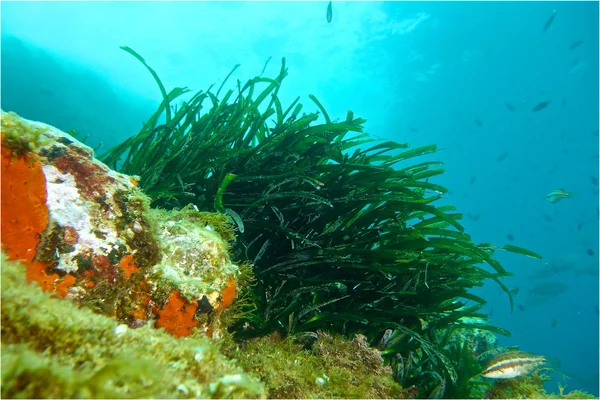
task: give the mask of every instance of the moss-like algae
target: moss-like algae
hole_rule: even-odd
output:
[[[2,398],[44,398],[53,397],[122,398],[145,397],[180,398],[198,397],[209,398],[236,397],[311,398],[341,397],[350,398],[375,398],[408,397],[394,381],[376,350],[368,347],[364,337],[357,336],[352,342],[320,332],[311,348],[307,350],[292,338],[282,339],[276,335],[235,344],[229,334],[218,344],[200,335],[177,339],[159,330],[146,326],[136,329],[129,329],[114,320],[43,292],[36,284],[24,284],[24,267],[18,263],[9,261],[2,255]],[[227,360],[224,355],[237,360]]]
[[[382,366],[382,360],[378,351],[368,346],[364,337],[358,334],[353,341],[345,340],[341,337],[319,332],[313,345],[308,349],[291,337],[283,339],[276,333],[269,336],[253,339],[237,344],[227,337],[221,342],[225,354],[237,359],[244,370],[254,373],[266,384],[268,398],[407,398],[408,394],[392,379],[390,371]]]
[[[25,124],[15,113],[11,112],[6,113],[2,112],[3,116],[1,121],[2,139],[2,143],[12,150],[13,154],[18,157],[25,156],[33,153],[37,154],[40,148],[52,142],[54,139],[47,138],[44,134],[47,129],[42,128]]]
[[[544,382],[552,379],[541,370],[530,375],[513,379],[501,380],[496,381],[487,392],[485,398],[492,399],[573,399],[596,398],[595,396],[580,390],[574,390],[565,394],[564,387],[559,385],[559,393],[547,393],[544,388]]]
[[[138,329],[129,329],[114,320],[45,293],[35,284],[25,284],[25,269],[21,264],[9,261],[2,254],[2,397],[88,397],[92,398],[113,397],[149,397],[176,398],[199,397],[208,398],[237,397],[252,398],[265,396],[263,386],[221,355],[216,345],[200,334],[179,340],[162,331],[145,326]]]

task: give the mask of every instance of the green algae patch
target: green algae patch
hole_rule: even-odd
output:
[[[55,139],[47,138],[44,134],[46,133],[46,129],[36,126],[31,126],[24,123],[15,113],[11,112],[5,113],[2,111],[3,116],[1,124],[2,136],[2,143],[7,146],[15,156],[20,157],[34,153],[38,153],[41,147],[47,145]]]
[[[510,399],[514,398],[519,399],[573,399],[596,398],[596,397],[586,392],[579,390],[574,390],[569,392],[565,392],[564,387],[559,384],[558,389],[558,393],[547,393],[544,387],[544,382],[552,379],[541,370],[530,375],[513,379],[497,380],[486,393],[485,398],[490,399]]]
[[[236,344],[226,339],[221,343],[225,354],[238,360],[240,366],[249,373],[254,373],[266,384],[268,398],[407,398],[408,394],[393,380],[389,368],[383,367],[380,352],[368,346],[364,336],[357,335],[351,340],[319,332],[307,340],[306,335],[283,339],[278,334],[252,339]]]
[[[263,384],[250,377],[232,362],[226,359],[211,340],[199,334],[187,338],[177,339],[159,330],[146,326],[136,329],[131,329],[112,319],[45,293],[35,284],[25,284],[25,269],[21,264],[9,261],[2,254],[2,318],[2,397],[46,398],[51,397],[127,398],[136,397],[181,398],[197,397],[204,398],[253,398],[265,396]]]

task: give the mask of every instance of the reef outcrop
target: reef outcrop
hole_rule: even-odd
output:
[[[171,212],[150,209],[148,197],[138,189],[136,178],[117,173],[95,158],[92,149],[62,131],[45,124],[24,119],[13,113],[2,112],[2,248],[10,260],[18,260],[25,265],[27,280],[37,282],[43,290],[71,300],[134,328],[149,324],[165,330],[176,337],[189,336],[195,331],[218,336],[222,329],[220,314],[231,304],[237,293],[240,268],[230,260],[228,241],[233,238],[233,227],[225,216],[199,211],[191,207]]]
[[[262,398],[266,395],[264,385],[244,372],[238,365],[221,354],[219,347],[214,341],[199,333],[183,338],[178,338],[147,325],[134,330],[110,317],[103,315],[42,290],[37,283],[24,283],[25,277],[23,264],[8,260],[3,253],[0,258],[2,264],[1,289],[2,307],[1,398]]]

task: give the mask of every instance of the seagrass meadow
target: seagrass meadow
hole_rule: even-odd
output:
[[[176,107],[171,105],[188,90],[179,87],[167,92],[156,73],[134,49],[122,47],[144,65],[153,76],[162,94],[162,104],[139,133],[101,156],[105,163],[123,173],[139,176],[139,186],[152,198],[152,206],[171,209],[191,204],[201,210],[213,211],[229,215],[237,228],[232,257],[253,264],[254,281],[239,301],[230,331],[238,341],[276,333],[283,336],[320,331],[349,336],[361,333],[375,346],[387,330],[394,332],[380,345],[384,359],[402,387],[418,387],[418,396],[465,397],[470,394],[469,378],[479,374],[481,366],[474,359],[466,366],[470,354],[465,344],[451,339],[456,329],[477,329],[508,335],[508,331],[485,324],[486,316],[478,312],[486,301],[468,291],[489,279],[495,281],[511,300],[513,294],[501,280],[509,274],[492,255],[500,249],[538,258],[537,254],[519,247],[474,243],[459,222],[462,217],[452,206],[435,206],[447,189],[432,181],[445,171],[440,162],[419,160],[421,156],[436,153],[436,144],[412,149],[408,144],[377,140],[363,131],[364,119],[355,117],[351,110],[342,120],[333,120],[315,97],[309,96],[318,111],[305,113],[298,97],[289,105],[281,104],[278,94],[287,72],[284,58],[278,76],[271,78],[258,76],[225,92],[226,79],[217,90],[200,91]]]
[[[36,283],[24,285],[24,266],[2,254],[2,397],[64,397],[123,398],[127,397],[210,398],[575,398],[590,397],[582,392],[547,394],[542,387],[551,369],[539,369],[531,375],[497,383],[480,375],[489,359],[512,348],[497,347],[495,335],[510,335],[505,329],[487,324],[487,316],[479,311],[487,301],[469,291],[489,280],[496,283],[511,301],[515,293],[502,281],[510,275],[493,255],[500,250],[540,259],[538,254],[517,246],[474,242],[460,223],[462,216],[453,206],[436,204],[448,190],[434,181],[445,171],[441,163],[424,158],[438,151],[435,144],[411,149],[408,144],[376,139],[364,131],[365,121],[350,111],[342,119],[331,118],[316,97],[309,95],[313,112],[305,112],[299,96],[290,104],[281,104],[278,94],[288,71],[283,58],[278,76],[268,78],[261,75],[226,89],[232,71],[218,88],[192,94],[183,86],[167,91],[156,73],[134,49],[122,47],[152,74],[162,94],[162,103],[137,134],[97,158],[121,176],[119,228],[131,235],[127,246],[102,268],[112,281],[138,285],[117,287],[113,308],[108,307],[100,282],[89,284],[96,271],[65,267],[71,273],[50,279],[41,265],[48,293],[60,286],[65,298],[71,284],[94,291],[93,304],[102,304],[104,312],[45,293]],[[30,155],[41,133],[30,140],[16,134],[2,136],[3,150]],[[45,163],[64,156],[64,148],[76,149],[70,139],[62,135],[56,148],[43,156]],[[218,276],[200,289],[189,288],[199,274],[197,266],[203,264],[202,274]],[[212,264],[198,256],[193,275],[189,254],[207,254],[214,250]],[[157,272],[161,247],[172,255]],[[170,331],[160,319],[168,311],[173,320]],[[114,212],[103,197],[100,202],[104,215]],[[122,300],[137,290],[139,304]],[[179,325],[183,313],[188,322],[183,330]],[[223,276],[217,274],[216,265],[225,265]],[[3,115],[3,127],[14,117]],[[160,291],[147,289],[161,281]],[[34,247],[39,235],[33,232],[31,238]],[[186,242],[186,253],[176,247]],[[151,247],[153,256],[141,257]],[[30,264],[41,264],[32,254]],[[169,263],[177,263],[177,276]],[[3,168],[13,165],[5,158]]]

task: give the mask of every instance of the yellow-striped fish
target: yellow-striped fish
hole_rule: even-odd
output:
[[[482,376],[493,379],[510,379],[531,373],[538,367],[546,363],[546,358],[541,356],[535,356],[524,352],[514,351],[501,354],[492,359],[485,370],[481,374]]]

